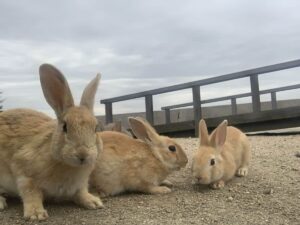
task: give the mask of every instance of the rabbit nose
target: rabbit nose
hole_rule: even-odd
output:
[[[81,163],[82,165],[85,160],[85,158],[84,157],[80,157],[79,160]]]
[[[78,155],[77,157],[81,165],[82,164],[85,162],[86,158],[86,156],[81,154],[82,155]]]

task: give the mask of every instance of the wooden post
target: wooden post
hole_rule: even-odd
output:
[[[232,115],[236,115],[237,113],[237,107],[236,98],[231,98],[231,105],[232,111]]]
[[[272,110],[277,109],[277,101],[276,92],[271,92],[271,98]]]
[[[111,123],[113,122],[113,118],[112,107],[112,102],[109,102],[105,103],[105,110],[106,120],[106,124]]]
[[[145,98],[146,114],[146,118],[148,122],[152,125],[154,124],[153,106],[153,96],[151,95],[146,95]]]
[[[192,87],[193,99],[193,109],[194,113],[195,131],[195,136],[198,136],[199,133],[198,128],[198,124],[201,118],[202,118],[201,101],[200,90],[200,86],[194,86]]]
[[[171,122],[170,109],[166,108],[168,109],[165,109],[165,114],[166,124],[170,124]]]
[[[252,98],[252,102],[253,112],[260,112],[261,110],[260,97],[259,90],[259,86],[258,75],[256,74],[257,75],[252,75],[250,76],[251,88]]]

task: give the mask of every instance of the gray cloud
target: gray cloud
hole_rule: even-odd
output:
[[[300,2],[293,0],[282,1],[278,0],[254,1],[233,0],[223,1],[157,1],[76,1],[72,0],[60,1],[56,0],[48,1],[31,0],[18,2],[6,0],[1,0],[0,5],[0,78],[0,87],[6,100],[4,104],[5,108],[22,107],[30,107],[53,114],[42,96],[38,78],[38,68],[41,63],[48,62],[53,63],[64,72],[78,101],[85,85],[97,72],[101,72],[103,76],[100,88],[97,94],[96,113],[104,113],[104,107],[98,104],[100,99],[186,82],[237,71],[299,58],[300,16],[299,12]],[[284,84],[300,83],[300,79],[295,76],[297,70],[285,72],[285,76],[280,75],[271,77],[275,84],[268,82],[270,75],[260,77],[263,89]],[[191,101],[190,90],[155,97],[155,108],[159,109],[162,105]],[[223,87],[224,93],[218,93],[219,86],[205,87],[203,93],[204,98],[210,98],[232,93],[232,87],[229,83]],[[133,108],[124,103],[116,104],[116,111],[123,112]],[[247,91],[247,82],[243,82],[233,93]],[[135,100],[136,110],[144,110],[143,100]]]

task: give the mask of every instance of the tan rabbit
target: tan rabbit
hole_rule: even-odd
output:
[[[199,148],[193,158],[192,167],[192,173],[196,183],[205,184],[210,184],[212,188],[217,189],[224,187],[225,182],[233,178],[235,174],[238,176],[246,176],[248,172],[248,168],[250,157],[250,151],[249,142],[246,135],[236,128],[231,126],[227,127],[227,120],[225,120],[214,130],[210,136],[208,136],[207,126],[204,120],[199,121],[199,136],[200,142]]]
[[[99,152],[102,148],[102,141],[95,131],[96,125],[96,119],[93,114],[94,97],[96,92],[100,77],[98,74],[88,85],[85,89],[81,99],[80,106],[74,106],[73,98],[67,82],[61,72],[51,65],[43,64],[40,68],[40,79],[44,95],[48,103],[54,110],[58,120],[54,120],[42,113],[28,109],[20,109],[6,110],[0,114],[0,209],[4,209],[7,205],[3,194],[17,196],[21,196],[24,207],[24,217],[33,220],[44,220],[49,216],[43,206],[43,201],[45,198],[64,199],[71,199],[86,208],[95,209],[103,206],[101,200],[88,192],[88,178],[94,167]]]
[[[146,121],[141,118],[129,118],[129,123],[134,134],[139,139],[135,139],[124,134],[117,132],[105,131],[97,134],[100,136],[103,142],[103,150],[98,159],[96,167],[91,176],[91,186],[95,188],[102,196],[115,195],[127,191],[134,191],[155,194],[162,194],[171,192],[171,188],[165,187],[173,184],[165,179],[172,171],[178,170],[186,165],[188,160],[186,155],[180,145],[170,138],[158,135],[156,131]]]

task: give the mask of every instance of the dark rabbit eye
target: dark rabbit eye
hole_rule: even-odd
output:
[[[211,166],[215,165],[215,159],[211,159],[210,164]]]
[[[63,125],[63,130],[66,134],[67,132],[67,126],[66,121]]]
[[[168,147],[171,152],[175,152],[176,151],[176,147],[173,145],[171,145]]]

